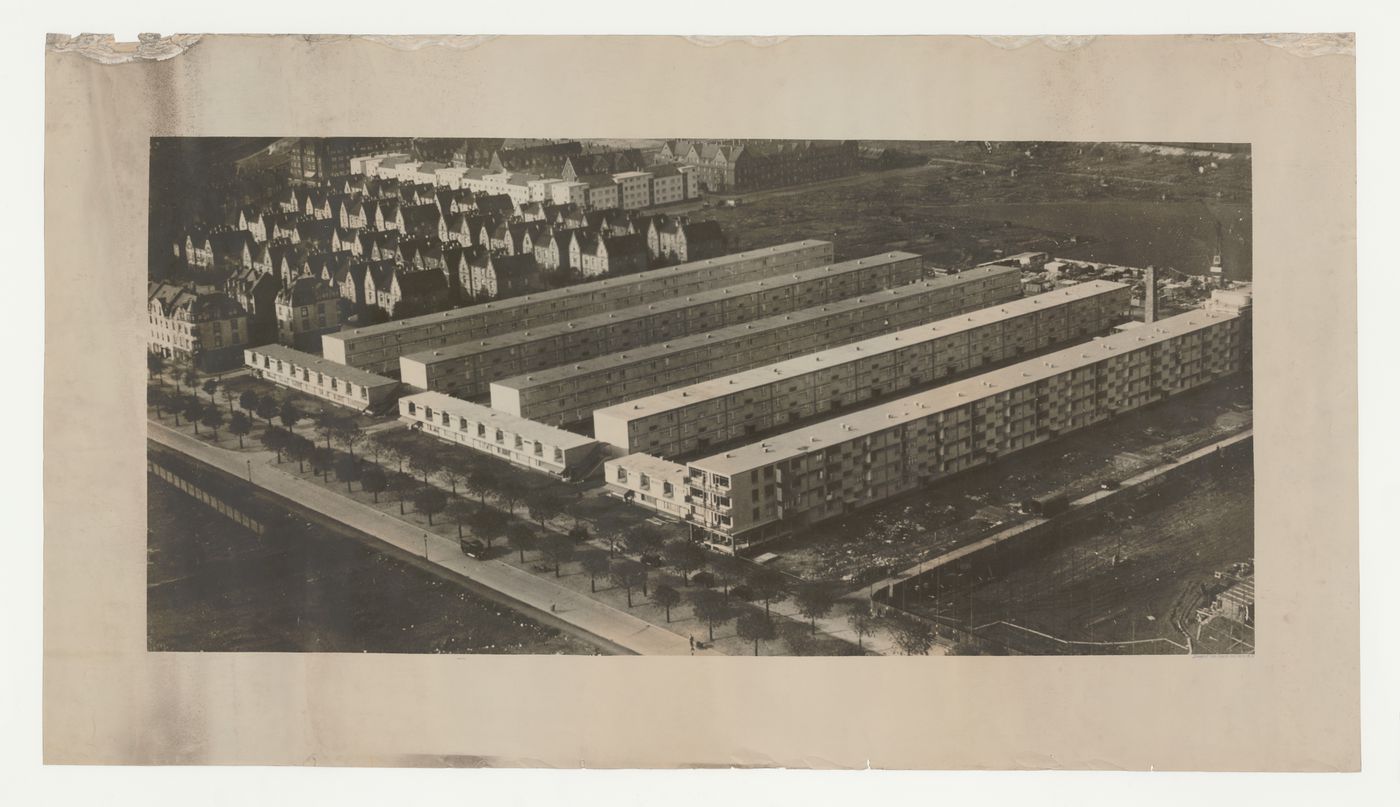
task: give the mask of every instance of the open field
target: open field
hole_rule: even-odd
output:
[[[152,475],[148,488],[148,647],[154,651],[263,651],[590,654],[598,652],[590,645],[534,621],[356,541],[307,522],[282,535],[262,539]]]
[[[1200,175],[1193,170],[1200,160],[1150,154],[1131,149],[1070,145],[1089,154],[1040,147],[1034,159],[1004,146],[987,152],[983,144],[923,143],[931,162],[926,166],[860,174],[814,186],[799,186],[749,194],[737,208],[716,208],[699,215],[715,218],[744,248],[803,237],[832,239],[838,246],[838,260],[894,249],[923,253],[935,267],[961,268],[1022,251],[1046,251],[1061,257],[1143,266],[1151,264],[1196,274],[1205,272],[1216,252],[1222,253],[1228,277],[1247,281],[1252,273],[1252,236],[1248,161],[1238,158]]]
[[[1196,636],[1194,613],[1222,586],[1213,575],[1237,562],[1253,560],[1253,466],[1245,464],[1220,470],[1208,466],[1062,527],[1061,537],[997,561],[979,561],[963,572],[964,581],[948,575],[925,601],[907,603],[913,609],[951,619],[1022,653],[1182,653],[1188,645],[1196,652],[1250,652],[1253,642],[1252,630],[1237,627],[1232,638],[1224,619],[1212,623],[1199,641]],[[1088,644],[1068,646],[1031,632]]]
[[[1104,478],[1122,479],[1162,462],[1165,455],[1185,452],[1249,426],[1252,388],[1248,375],[1222,380],[1148,408],[1028,450],[842,518],[807,529],[800,535],[766,544],[763,550],[781,555],[772,565],[794,575],[809,579],[845,580],[857,586],[983,537],[1025,518],[1015,508],[1027,497],[1064,492],[1072,498],[1093,491]]]

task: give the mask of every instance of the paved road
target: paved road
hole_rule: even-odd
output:
[[[541,578],[497,561],[476,561],[463,556],[455,540],[427,533],[412,525],[292,475],[271,462],[274,454],[264,451],[230,452],[156,422],[148,422],[148,438],[241,478],[251,477],[255,484],[442,567],[539,610],[549,612],[553,606],[553,616],[581,630],[641,655],[690,655],[689,637],[682,636]],[[720,655],[712,651],[695,651],[702,655]]]

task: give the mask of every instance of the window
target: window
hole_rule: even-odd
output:
[[[486,437],[486,426],[483,424],[478,424],[477,429],[477,436],[482,437]],[[465,423],[464,426],[465,429]]]
[[[564,451],[560,448],[556,447],[553,452],[554,461],[562,463],[564,460]]]
[[[618,465],[617,469],[616,478],[618,482],[627,482],[628,478],[628,473],[626,468]]]
[[[416,415],[416,403],[410,401],[408,404],[408,411],[410,415]]]
[[[442,425],[446,426],[450,426],[450,414],[445,411],[441,413],[441,417]]]

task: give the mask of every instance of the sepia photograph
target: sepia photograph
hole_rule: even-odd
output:
[[[1250,143],[811,139],[406,137],[151,137],[149,155],[145,627],[147,651],[690,656],[896,656],[1250,655],[1255,652],[1255,499],[1253,423],[1253,151]]]

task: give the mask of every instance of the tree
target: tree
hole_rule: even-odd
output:
[[[159,383],[163,386],[163,380],[162,375],[166,366],[166,358],[157,352],[148,352],[147,357],[149,375],[153,378],[158,379]]]
[[[655,587],[650,596],[653,601],[659,606],[665,608],[666,619],[667,623],[671,623],[671,608],[679,603],[681,599],[680,593],[671,586],[664,584],[660,584]]]
[[[224,423],[222,412],[215,405],[209,405],[199,419],[202,424],[211,429],[214,441],[218,442],[218,428]]]
[[[162,387],[153,388],[147,387],[147,400],[148,406],[154,408],[158,418],[163,420],[163,409],[166,405],[167,397],[165,392]]]
[[[558,516],[563,511],[563,504],[557,494],[545,487],[539,487],[528,492],[525,496],[525,501],[531,518],[537,521],[543,530],[546,526],[546,522]]]
[[[546,533],[539,543],[539,547],[544,556],[553,562],[556,579],[560,574],[560,567],[562,562],[566,562],[574,556],[575,548],[573,541],[566,536],[556,533]]]
[[[284,445],[288,458],[298,463],[300,473],[305,471],[304,463],[312,457],[315,447],[309,440],[301,436],[283,429],[276,429],[285,436]],[[270,432],[276,427],[269,427]]]
[[[280,404],[274,396],[270,395],[258,398],[256,412],[257,416],[263,419],[266,423],[271,424],[272,418],[278,416]]]
[[[690,574],[704,567],[707,560],[707,554],[699,546],[688,540],[680,539],[665,545],[665,554],[667,563],[682,572],[683,582],[688,587]]]
[[[309,458],[313,472],[328,481],[328,477],[332,469],[334,457],[330,448],[312,446],[310,452]]]
[[[934,630],[931,626],[911,619],[900,621],[894,631],[894,641],[897,648],[905,655],[927,655],[933,646],[935,638]]]
[[[731,585],[744,579],[750,569],[749,563],[739,557],[733,555],[717,554],[710,558],[710,566],[722,584],[724,594],[727,596]]]
[[[373,465],[363,471],[361,480],[362,490],[372,492],[374,503],[378,504],[378,495],[388,487],[388,481],[384,470],[377,465]]]
[[[387,459],[397,463],[397,469],[401,474],[404,457],[396,442],[396,435],[390,431],[382,431],[373,434],[370,440],[377,450],[378,455],[382,455]]]
[[[516,507],[525,493],[525,488],[518,480],[512,477],[506,477],[499,480],[495,490],[496,494],[507,507],[509,512],[513,515]]]
[[[455,458],[443,460],[438,470],[438,474],[441,479],[448,482],[453,496],[457,495],[458,489],[458,485],[464,481],[466,475],[464,470],[459,466]]]
[[[252,429],[252,424],[250,419],[246,413],[239,411],[231,414],[229,422],[228,430],[238,437],[239,445],[240,449],[244,448],[244,437],[250,433]]]
[[[876,623],[876,619],[870,600],[859,600],[851,604],[847,618],[848,622],[858,638],[858,648],[863,651],[863,637],[872,634]]]
[[[185,400],[182,408],[187,420],[193,424],[195,433],[199,434],[199,423],[204,414],[205,406],[197,397],[191,396]]]
[[[282,424],[287,430],[292,431],[299,422],[304,419],[304,412],[289,398],[283,402],[277,415]]]
[[[488,493],[494,493],[499,485],[499,477],[488,467],[478,467],[469,471],[467,477],[467,484],[479,495],[481,503],[485,504]]]
[[[611,561],[607,553],[601,550],[587,550],[580,555],[581,566],[590,576],[590,591],[596,593],[596,581],[598,577],[608,576],[611,566]]]
[[[446,508],[445,513],[456,524],[459,541],[464,540],[463,525],[468,522],[478,508],[467,501],[454,496]]]
[[[421,474],[424,484],[429,484],[429,475],[441,467],[441,463],[433,453],[420,449],[409,458],[409,466],[411,471]]]
[[[642,524],[628,531],[623,538],[624,543],[628,550],[636,554],[644,554],[657,551],[661,548],[665,538],[658,529],[648,524]]]
[[[326,448],[330,449],[331,438],[336,432],[339,427],[338,416],[333,412],[327,409],[323,409],[314,418],[315,429],[316,433],[326,441]]]
[[[398,502],[401,515],[405,515],[405,500],[409,491],[413,488],[414,481],[411,477],[401,474],[395,474],[389,477],[389,489],[395,496]]]
[[[209,378],[203,383],[202,388],[205,393],[209,396],[211,404],[216,403],[215,395],[218,389],[219,385],[218,379],[214,378]]]
[[[836,597],[830,587],[823,583],[815,582],[805,584],[798,589],[795,596],[795,601],[801,614],[809,619],[812,632],[816,631],[815,619],[826,617],[834,606]]]
[[[536,549],[538,545],[537,537],[533,529],[527,524],[517,522],[510,525],[506,530],[506,537],[509,545],[519,553],[521,563],[525,563],[525,553]]]
[[[259,408],[260,398],[255,391],[250,389],[243,392],[239,397],[239,407],[247,412],[256,413]]]
[[[447,506],[447,495],[439,489],[429,484],[420,488],[415,494],[413,499],[415,510],[427,514],[429,526],[433,525],[433,515],[440,512]]]
[[[714,642],[714,628],[718,625],[722,625],[733,619],[735,613],[734,608],[728,597],[718,592],[706,589],[694,593],[691,597],[693,611],[697,619],[704,621],[708,625],[710,642]]]
[[[352,483],[362,476],[360,463],[353,455],[343,454],[336,458],[334,465],[337,477],[346,483],[347,492],[352,492]]]
[[[338,420],[334,436],[337,442],[353,457],[355,453],[355,448],[367,439],[367,435],[353,416],[346,416]]]
[[[509,520],[507,516],[498,510],[481,505],[471,519],[472,531],[482,538],[488,548],[492,547],[492,542],[504,534]]]
[[[780,631],[782,639],[786,644],[790,654],[800,656],[815,655],[818,650],[818,642],[814,635],[810,633],[807,627],[798,622],[791,622],[784,625]]]
[[[764,601],[765,607],[765,614],[771,614],[771,604],[785,600],[787,596],[786,581],[782,574],[772,569],[759,567],[749,576],[748,585],[755,595]]]
[[[278,464],[282,463],[282,453],[289,449],[288,432],[276,427],[268,426],[260,436],[260,441],[266,449],[276,451]]]
[[[740,637],[754,642],[754,656],[759,655],[759,643],[776,637],[775,627],[768,613],[760,613],[755,610],[745,613],[739,617],[736,626],[736,631]]]
[[[183,383],[193,391],[198,389],[200,375],[197,368],[192,364],[188,364],[182,370],[179,377]]]
[[[616,585],[623,587],[626,591],[627,605],[629,609],[633,606],[632,595],[633,589],[639,586],[644,585],[648,575],[647,567],[637,561],[624,559],[612,565],[609,574]]]
[[[588,526],[576,522],[570,529],[568,533],[569,538],[575,542],[580,544],[588,540],[589,534]]]

